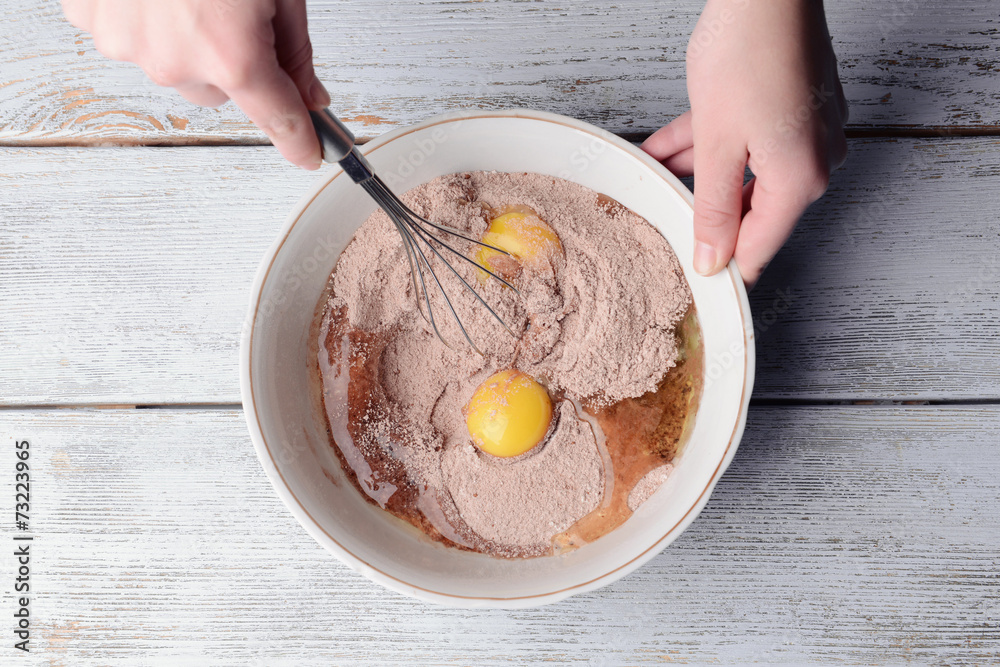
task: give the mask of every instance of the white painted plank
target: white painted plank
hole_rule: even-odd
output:
[[[590,0],[569,3],[541,0],[532,3],[389,0],[311,0],[308,8],[318,70],[334,94],[334,105],[360,137],[366,137],[446,111],[462,108],[532,107],[579,117],[616,132],[641,133],[652,131],[687,108],[683,57],[687,41],[703,4],[702,0],[637,0],[611,5]],[[231,104],[218,110],[197,108],[172,92],[150,85],[137,67],[104,59],[93,48],[91,38],[64,22],[56,0],[9,0],[0,11],[0,139],[6,144],[261,142],[266,140]],[[842,0],[827,7],[855,127],[1000,126],[1000,92],[994,76],[1000,48],[1000,10],[978,0],[892,0]]]
[[[62,400],[108,403],[238,402],[238,355],[239,337],[255,269],[294,204],[316,177],[284,163],[271,147],[184,149],[8,149],[2,153],[3,190],[12,194],[0,206],[0,287],[1,291],[0,353],[5,402],[38,403]]]
[[[0,149],[0,309],[0,405],[99,404],[238,403],[238,347],[252,276],[285,216],[314,178],[287,165],[269,147]],[[1000,139],[853,140],[848,165],[836,175],[828,197],[814,207],[752,295],[758,338],[757,398],[926,400],[1000,398],[1000,221],[995,213],[1000,182]]]
[[[130,665],[479,664],[638,664],[672,662],[695,664],[988,664],[1000,652],[1000,460],[994,455],[1000,423],[999,407],[940,407],[753,408],[744,443],[701,517],[678,541],[637,572],[605,589],[536,611],[456,611],[419,603],[383,590],[346,568],[312,541],[280,503],[258,465],[239,410],[0,410],[0,467],[5,503],[12,497],[13,437],[31,436],[33,544],[33,654],[18,657],[22,665]],[[10,590],[14,563],[5,546],[0,562],[3,591]],[[11,525],[4,521],[0,541],[11,545]],[[14,650],[5,642],[0,651],[6,661]]]
[[[968,140],[852,140],[848,164],[836,174],[828,196],[814,205],[783,251],[774,260],[751,297],[758,340],[756,397],[775,398],[936,400],[1000,398],[1000,218],[997,213],[1000,178],[1000,138]]]

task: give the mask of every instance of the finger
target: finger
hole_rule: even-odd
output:
[[[694,232],[695,238],[694,269],[703,275],[713,275],[724,267],[733,254],[740,229],[744,172],[748,155],[745,147],[738,144],[722,144],[696,138],[694,150],[694,167],[695,179]]]
[[[691,112],[687,111],[666,125],[655,132],[641,144],[640,148],[656,159],[662,161],[693,146],[693,135],[691,119]]]
[[[318,169],[321,161],[320,147],[305,104],[295,84],[273,56],[261,57],[259,64],[252,68],[254,76],[246,78],[242,84],[234,88],[223,90],[261,130],[265,132],[282,155],[292,163],[306,169]]]
[[[62,0],[62,7],[64,15],[69,23],[78,28],[89,32],[92,23],[93,7],[93,3],[86,0]]]
[[[783,187],[778,190],[769,189],[766,182],[755,178],[750,198],[750,207],[743,219],[734,255],[745,283],[750,287],[756,282],[764,269],[789,237],[802,214],[809,205],[809,200],[801,195],[788,193]]]
[[[216,107],[226,102],[229,98],[223,91],[214,85],[206,84],[189,84],[175,87],[179,94],[189,101],[199,106],[212,107]]]
[[[137,2],[103,2],[97,4],[90,18],[94,27],[93,37],[95,48],[108,58],[118,61],[137,62],[141,53],[142,39],[137,33],[136,28],[142,24],[141,13],[142,9]]]
[[[694,152],[693,148],[688,148],[663,160],[662,163],[666,168],[676,175],[682,177],[690,176],[693,174],[694,162]]]
[[[319,109],[329,106],[331,98],[314,73],[313,53],[308,31],[305,0],[279,0],[272,22],[275,36],[275,47],[279,64],[288,74],[298,89],[302,98],[310,108]]]

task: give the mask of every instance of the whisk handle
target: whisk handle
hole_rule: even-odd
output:
[[[374,173],[364,156],[355,148],[355,138],[351,131],[327,108],[320,111],[309,111],[317,135],[321,143],[323,160],[329,163],[339,163],[345,173],[357,183],[362,183],[374,177]]]
[[[309,111],[317,136],[321,142],[323,160],[331,164],[339,162],[351,152],[355,144],[355,137],[350,131],[327,107],[320,111]]]

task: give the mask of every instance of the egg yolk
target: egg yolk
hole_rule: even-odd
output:
[[[483,237],[482,242],[500,248],[508,253],[522,265],[533,266],[561,251],[561,244],[555,231],[533,211],[525,208],[510,211],[493,219]],[[508,280],[512,277],[508,257],[490,248],[480,247],[477,256],[478,262]]]
[[[525,453],[541,442],[548,430],[552,414],[551,400],[544,387],[529,376],[517,370],[506,370],[495,374],[483,382],[476,390],[465,409],[467,427],[475,445],[484,452],[499,457],[513,457]]]

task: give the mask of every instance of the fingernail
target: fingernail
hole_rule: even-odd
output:
[[[702,242],[697,241],[695,247],[693,261],[694,259],[694,267],[697,272],[702,275],[711,275],[714,271],[717,261],[718,254],[714,247]]]
[[[319,108],[324,108],[329,106],[331,102],[331,98],[328,92],[318,78],[314,78],[309,90],[309,95],[313,105]]]
[[[298,165],[298,166],[306,170],[313,171],[319,169],[322,163],[320,160],[314,162],[302,163]]]

